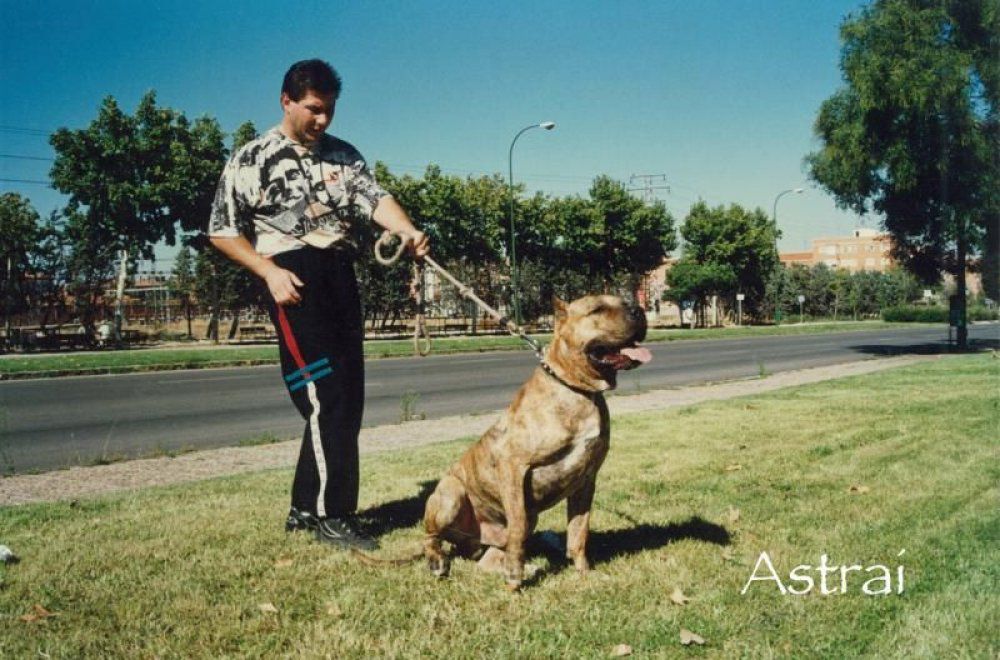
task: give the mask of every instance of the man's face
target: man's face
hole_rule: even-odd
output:
[[[316,142],[323,134],[332,121],[336,102],[333,95],[322,95],[310,90],[299,100],[294,102],[285,92],[281,96],[281,103],[284,113],[282,127],[287,136],[304,145],[310,145]]]

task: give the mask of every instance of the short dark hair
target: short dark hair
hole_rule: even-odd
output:
[[[284,77],[281,92],[287,94],[292,101],[300,101],[310,90],[321,95],[332,95],[335,100],[339,97],[341,89],[341,79],[339,75],[331,65],[321,59],[310,59],[297,62],[290,67]]]

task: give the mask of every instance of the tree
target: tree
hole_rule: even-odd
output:
[[[106,240],[105,246],[113,259],[117,256],[120,266],[116,299],[115,331],[117,340],[121,337],[120,303],[129,262],[137,256],[152,257],[153,246],[161,240],[173,246],[178,225],[190,222],[210,204],[214,183],[222,166],[221,135],[214,120],[201,118],[192,126],[183,114],[157,105],[155,91],[143,96],[133,116],[123,112],[113,97],[104,99],[96,117],[87,128],[78,130],[59,129],[49,139],[57,155],[50,173],[54,188],[69,196],[67,216],[87,215],[86,224]]]
[[[104,318],[107,313],[105,294],[116,269],[117,250],[106,226],[96,220],[93,215],[79,211],[65,211],[63,215],[65,224],[63,233],[67,250],[66,275],[66,291],[72,299],[75,311],[88,336],[94,337],[97,317]]]
[[[65,307],[66,298],[64,294],[68,277],[67,266],[67,248],[62,219],[58,212],[53,211],[40,227],[38,239],[29,254],[29,267],[34,276],[28,295],[29,308],[41,313],[39,323],[42,328],[46,327],[53,316],[61,320]]]
[[[872,209],[884,217],[884,226],[892,237],[894,257],[924,282],[935,283],[944,269],[955,274],[962,317],[958,332],[959,345],[966,346],[965,307],[965,277],[968,251],[987,251],[986,265],[995,264],[998,210],[1000,205],[1000,160],[998,156],[998,95],[1000,91],[1000,11],[995,0],[877,0],[857,15],[848,17],[841,28],[842,50],[841,66],[846,85],[821,105],[814,129],[823,147],[806,158],[812,178],[832,193],[840,206],[862,212]]]
[[[738,205],[710,207],[702,200],[692,206],[680,230],[684,243],[684,249],[681,261],[714,267],[708,270],[691,270],[711,275],[715,295],[723,296],[729,308],[735,305],[736,293],[745,294],[744,312],[751,316],[758,316],[762,310],[768,274],[773,271],[778,260],[775,244],[779,234],[772,219],[762,209],[748,210]],[[732,277],[719,277],[720,272],[728,270]]]
[[[177,255],[168,285],[171,296],[179,299],[187,324],[187,334],[189,339],[193,339],[192,327],[193,307],[195,288],[194,265],[191,250],[185,245]]]
[[[674,219],[660,201],[648,206],[629,194],[624,184],[604,175],[595,178],[589,192],[591,202],[594,206],[599,224],[600,248],[590,259],[593,272],[600,274],[608,289],[618,273],[626,274],[629,282],[629,293],[634,294],[643,276],[661,264],[666,257],[676,246]]]
[[[11,333],[11,315],[27,310],[28,297],[25,282],[30,269],[29,255],[39,237],[39,217],[29,200],[16,193],[5,193],[0,198],[0,279],[0,289],[3,293],[3,299],[5,338],[9,340]]]
[[[664,295],[681,307],[685,301],[694,303],[694,310],[702,325],[707,325],[704,310],[706,298],[723,294],[735,286],[736,276],[733,268],[725,264],[715,263],[700,263],[691,258],[685,257],[668,270],[666,277],[669,288]]]

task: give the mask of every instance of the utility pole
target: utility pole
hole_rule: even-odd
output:
[[[641,182],[641,187],[633,188],[628,188],[629,192],[641,191],[643,193],[642,198],[645,203],[650,204],[658,199],[656,195],[655,191],[660,190],[664,190],[668,193],[671,191],[670,186],[666,184],[666,174],[631,174],[629,180],[630,187],[637,181]]]

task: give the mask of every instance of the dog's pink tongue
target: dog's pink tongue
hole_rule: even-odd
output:
[[[648,362],[652,359],[652,355],[650,351],[644,347],[636,345],[638,346],[623,348],[620,352],[632,360],[644,364]]]

